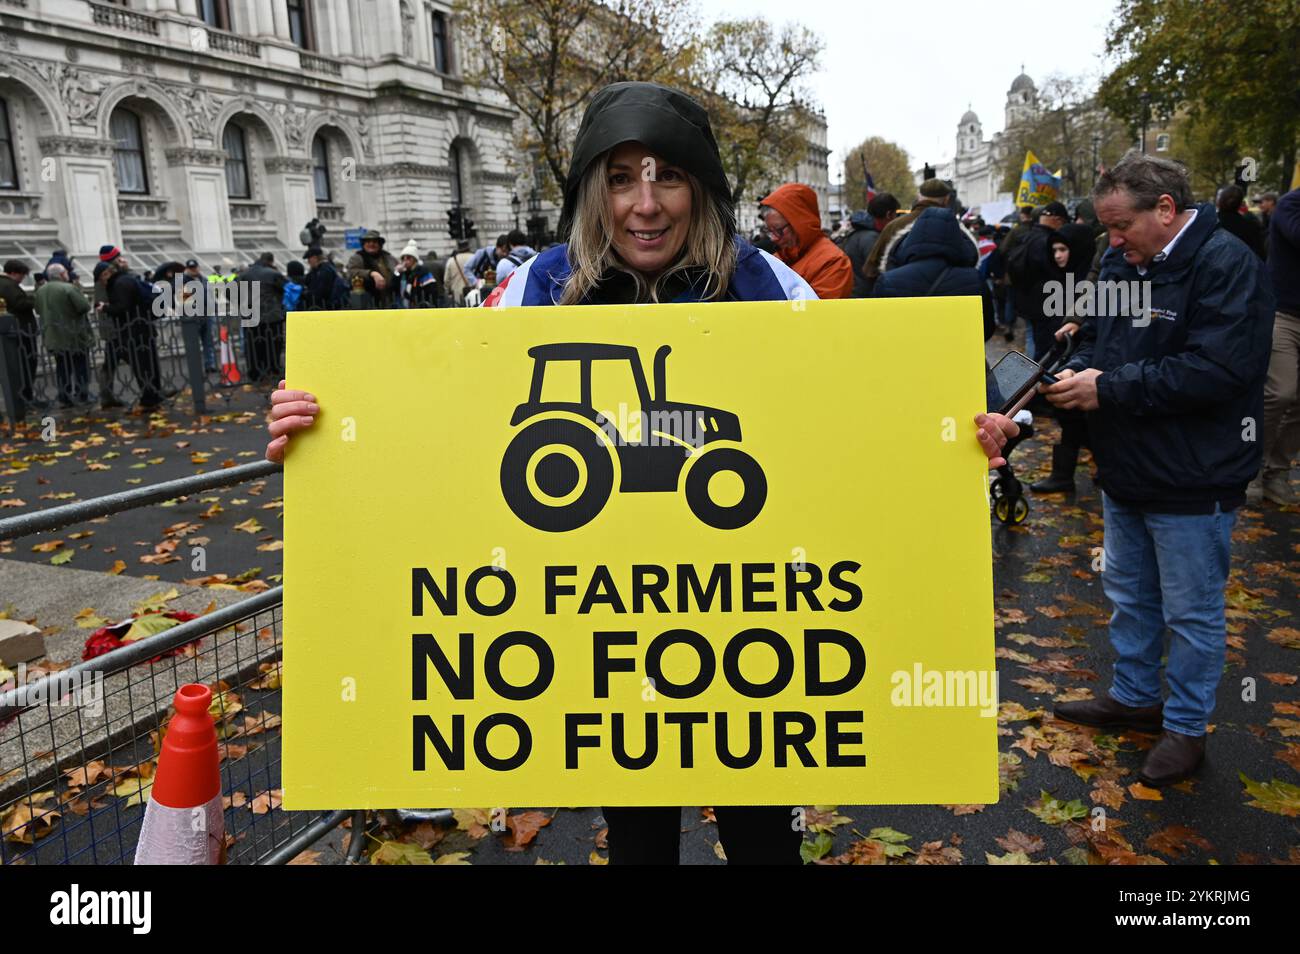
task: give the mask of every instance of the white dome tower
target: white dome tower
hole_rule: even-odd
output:
[[[1037,110],[1037,91],[1033,80],[1024,72],[1022,63],[1022,72],[1013,81],[1008,91],[1006,109],[1006,127],[1010,127],[1031,119]]]
[[[968,108],[960,120],[957,134],[956,147],[956,152],[958,156],[970,155],[978,151],[983,141],[982,126],[976,114]]]

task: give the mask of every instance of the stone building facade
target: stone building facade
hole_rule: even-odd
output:
[[[342,251],[345,228],[381,229],[394,253],[409,239],[444,255],[451,246],[447,214],[452,205],[467,207],[481,238],[509,228],[514,177],[509,168],[515,112],[501,98],[463,82],[452,7],[435,0],[0,0],[0,258],[21,257],[42,268],[52,248],[60,245],[87,264],[103,243],[123,244],[142,267],[193,256],[212,268],[226,258],[241,265],[268,248],[280,259],[301,256],[300,230],[314,218],[326,227],[325,247]]]
[[[799,121],[806,148],[803,157],[775,179],[751,183],[751,195],[745,196],[737,205],[737,225],[739,233],[748,237],[762,225],[758,215],[758,200],[783,183],[796,182],[808,185],[816,192],[823,229],[830,229],[834,227],[831,211],[831,184],[829,174],[829,158],[830,150],[827,146],[828,129],[824,112],[820,107],[811,105],[799,108]],[[720,145],[723,164],[729,175],[734,174],[734,160],[725,143]]]

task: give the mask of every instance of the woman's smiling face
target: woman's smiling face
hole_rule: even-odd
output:
[[[685,170],[668,163],[637,142],[626,142],[611,151],[606,170],[610,206],[614,227],[611,242],[616,253],[625,264],[648,277],[657,276],[676,259],[684,244],[692,210],[692,189]]]

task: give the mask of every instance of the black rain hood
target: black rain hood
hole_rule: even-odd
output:
[[[671,163],[684,169],[700,181],[701,185],[716,196],[724,210],[729,232],[735,232],[734,203],[707,112],[695,99],[676,89],[649,82],[622,82],[606,86],[596,93],[586,110],[576,137],[571,164],[566,180],[559,229],[560,236],[567,236],[574,212],[580,183],[592,162],[599,156],[625,142],[636,141]]]

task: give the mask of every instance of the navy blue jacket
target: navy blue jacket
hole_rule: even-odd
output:
[[[864,273],[865,263],[880,233],[875,229],[874,220],[866,211],[855,211],[850,218],[852,232],[844,238],[841,248],[849,257],[853,267],[854,286],[850,297],[855,298],[870,297],[871,285]]]
[[[1103,256],[1099,278],[1097,318],[1082,325],[1079,349],[1067,366],[1073,369],[1095,368],[1103,372],[1097,379],[1098,409],[1088,414],[1091,441],[1103,489],[1119,503],[1151,512],[1209,513],[1217,502],[1227,509],[1241,504],[1246,486],[1259,469],[1264,383],[1271,350],[1273,296],[1261,260],[1242,242],[1219,226],[1213,204],[1199,205],[1196,217],[1166,260],[1152,265],[1144,277],[1113,247]],[[1107,314],[1107,282],[1150,282],[1150,317]]]
[[[1277,308],[1300,318],[1300,187],[1287,193],[1279,199],[1270,219],[1269,244],[1269,267]]]
[[[962,227],[951,210],[939,206],[927,209],[894,238],[882,257],[882,271],[873,288],[873,297],[980,296],[982,303],[984,339],[991,337],[995,322],[992,295],[988,284],[980,276],[978,268],[978,247],[973,236]],[[986,376],[986,408],[995,411],[1003,402],[991,378]]]
[[[945,208],[932,207],[927,209],[896,238],[882,259],[884,270],[875,283],[872,297],[909,297],[978,296],[982,299],[985,339],[991,335],[994,319],[992,296],[987,283],[980,278],[978,267],[978,248],[972,235],[960,225],[952,211]]]

